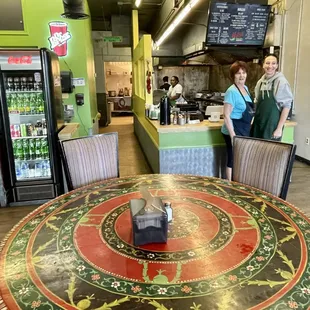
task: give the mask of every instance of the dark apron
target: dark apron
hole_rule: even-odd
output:
[[[269,92],[269,97],[266,90],[264,90],[264,99],[260,90],[259,95],[256,111],[254,120],[251,132],[251,136],[256,137],[254,138],[269,139],[267,140],[274,139],[273,134],[276,129],[277,128],[281,113],[278,109],[276,104],[276,100],[274,96],[274,84],[273,82],[271,92]],[[280,138],[276,140],[282,140]]]
[[[233,124],[235,134],[239,136],[249,136],[250,134],[251,128],[251,124],[253,117],[254,106],[252,101],[247,101],[237,86],[236,86],[244,100],[246,104],[246,108],[242,115],[242,119],[231,119]],[[249,93],[248,95],[251,97]]]

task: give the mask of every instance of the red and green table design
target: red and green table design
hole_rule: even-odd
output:
[[[236,183],[214,178],[178,175],[141,175],[110,180],[79,189],[62,196],[40,207],[19,223],[1,245],[0,276],[0,308],[15,309],[94,309],[101,310],[116,309],[155,310],[254,309],[307,309],[310,305],[310,266],[308,256],[310,244],[310,226],[309,219],[288,203],[261,191]],[[139,190],[140,186],[146,186],[152,194],[172,203],[174,218],[169,227],[169,238],[167,244],[151,244],[139,247],[133,246],[129,203],[129,199],[142,197]]]

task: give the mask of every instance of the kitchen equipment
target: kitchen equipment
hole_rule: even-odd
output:
[[[210,116],[213,114],[211,113],[217,112],[221,115],[219,116],[223,115],[223,113],[224,107],[222,106],[207,106],[205,113],[206,116]]]
[[[166,96],[165,96],[161,99],[160,106],[160,125],[169,125],[171,124],[170,111],[170,101],[168,97]]]
[[[155,106],[156,105],[150,105],[149,112],[149,118],[153,120],[158,120],[158,117],[160,113],[159,105]]]
[[[219,112],[211,112],[211,116],[209,117],[209,121],[212,122],[216,122],[220,121],[220,119],[221,113]]]
[[[116,97],[116,91],[114,90],[110,91],[108,91],[109,98],[110,97]]]
[[[186,123],[186,112],[180,112],[178,115],[178,125],[185,125]]]
[[[187,112],[187,123],[197,123],[192,121],[197,121],[202,122],[204,119],[204,117],[200,110],[199,112],[198,110],[196,111],[191,111]]]
[[[199,106],[197,103],[188,103],[186,104],[176,104],[176,107],[180,109],[180,111],[194,111],[198,110]]]
[[[120,88],[119,91],[118,96],[122,97],[123,95],[124,97],[124,93],[123,88]]]
[[[124,89],[124,96],[129,96],[129,90],[126,86]]]

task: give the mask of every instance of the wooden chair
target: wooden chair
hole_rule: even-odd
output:
[[[270,193],[285,200],[287,195],[294,158],[295,158],[296,146],[291,144],[268,140],[264,140],[247,137],[235,136],[233,142],[233,164],[232,179],[237,182],[252,186]]]
[[[92,183],[111,178],[119,177],[119,166],[118,143],[118,133],[106,133],[108,134],[103,134],[60,141],[63,164],[69,191]]]

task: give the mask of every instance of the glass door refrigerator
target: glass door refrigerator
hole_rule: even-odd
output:
[[[1,111],[0,123],[1,163],[4,185],[8,202],[17,204],[41,202],[59,196],[63,191],[62,174],[58,144],[58,133],[64,125],[59,63],[57,55],[46,49],[26,49],[24,50],[0,50],[0,107]]]

